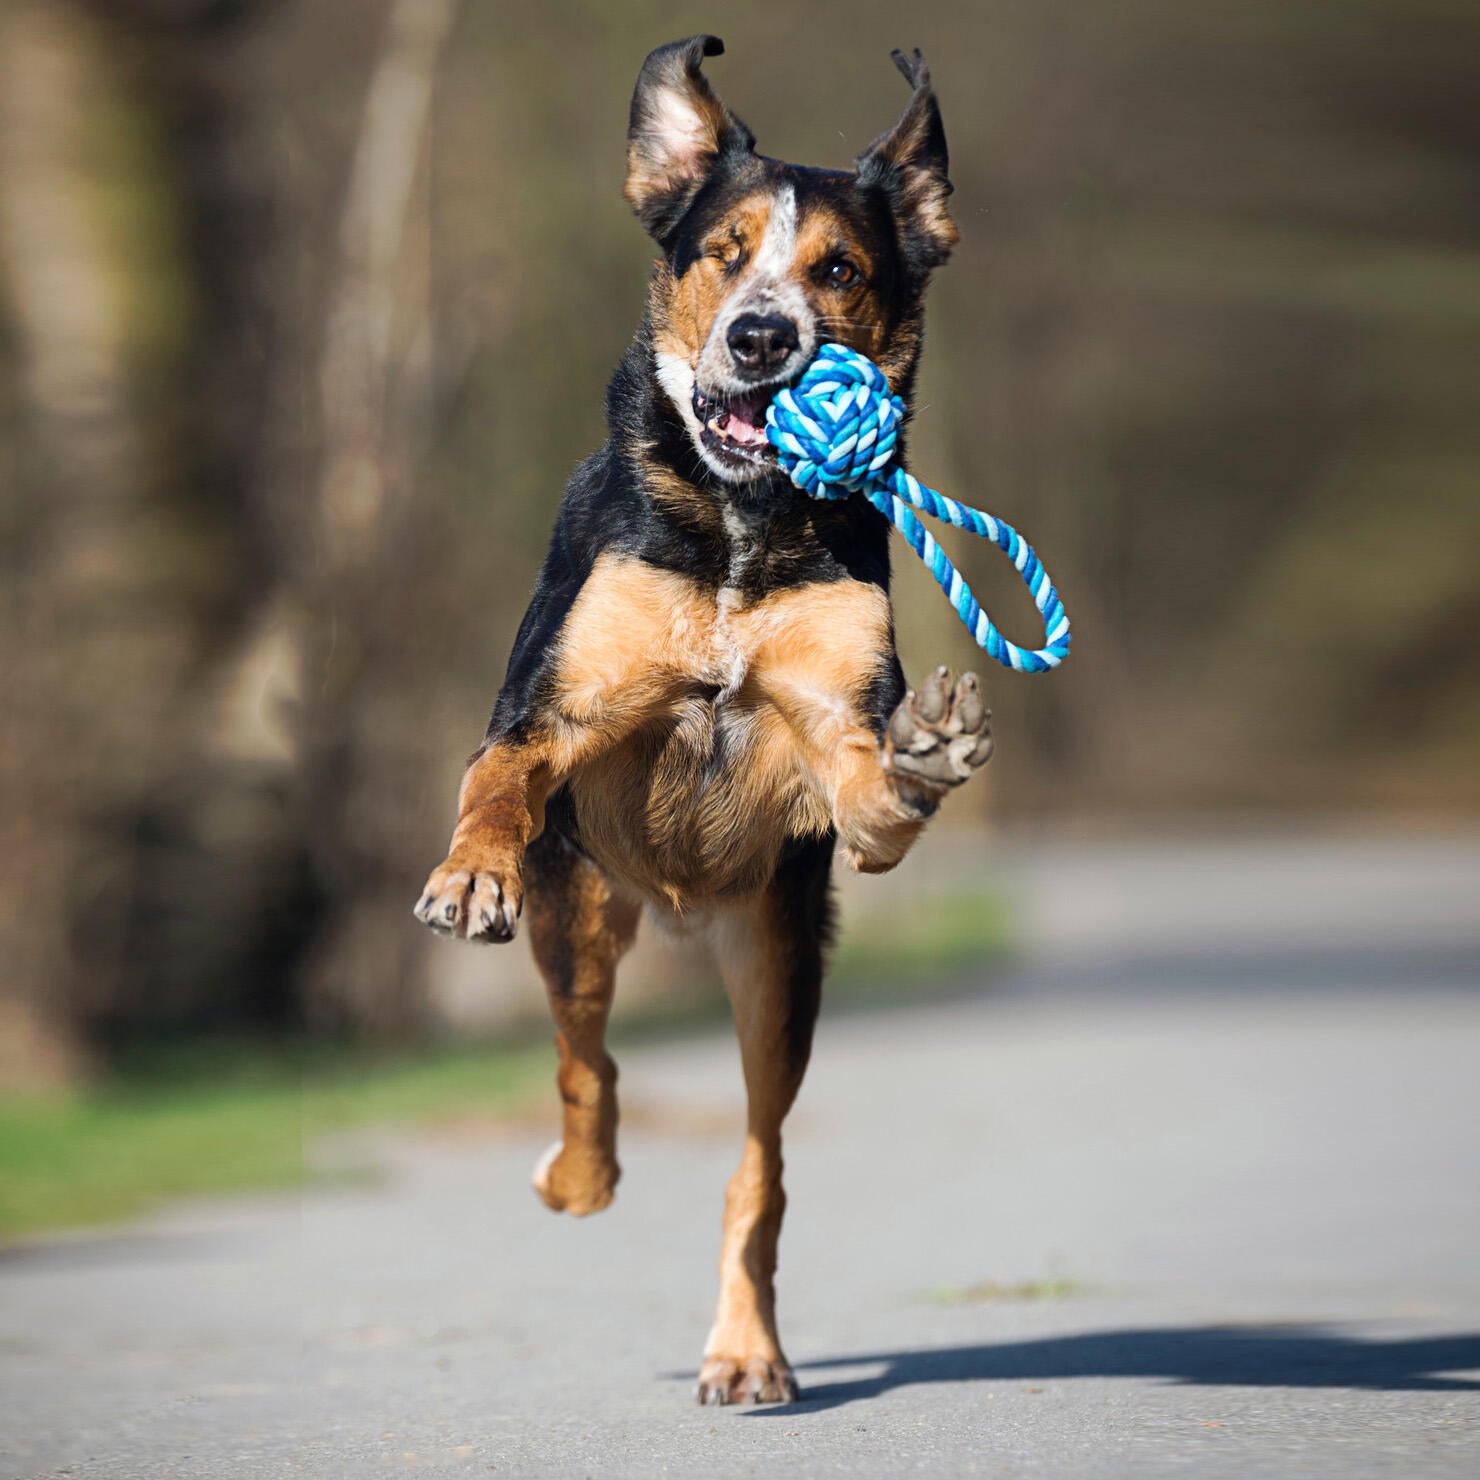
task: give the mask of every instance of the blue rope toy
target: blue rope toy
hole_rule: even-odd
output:
[[[778,391],[767,411],[767,436],[778,452],[779,463],[799,489],[817,499],[845,499],[854,491],[862,493],[902,534],[932,574],[979,646],[1001,664],[1019,672],[1043,672],[1061,665],[1070,648],[1069,621],[1062,602],[1034,551],[1011,526],[981,511],[963,505],[921,484],[893,459],[897,433],[906,412],[903,403],[891,393],[883,372],[869,359],[843,345],[823,344],[796,386]],[[1004,637],[989,618],[947,556],[914,513],[916,509],[996,543],[1014,563],[1045,622],[1045,646],[1035,650],[1022,649]]]

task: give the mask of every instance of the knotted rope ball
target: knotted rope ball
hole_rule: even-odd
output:
[[[902,534],[930,571],[979,646],[1002,665],[1020,672],[1041,672],[1057,667],[1069,653],[1070,629],[1065,608],[1035,552],[1012,527],[986,513],[961,504],[921,484],[895,458],[897,434],[906,412],[903,403],[891,393],[884,373],[869,358],[838,344],[823,345],[795,386],[778,391],[767,411],[767,436],[777,451],[780,465],[800,490],[815,498],[842,499],[857,491],[869,500]],[[915,509],[996,543],[1015,565],[1045,622],[1045,646],[1026,650],[1006,639],[990,620],[947,556],[916,516]]]

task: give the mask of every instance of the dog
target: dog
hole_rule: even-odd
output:
[[[791,1401],[799,1389],[776,1332],[773,1284],[783,1207],[781,1130],[808,1063],[833,921],[829,877],[836,848],[855,871],[895,868],[945,796],[989,759],[988,715],[976,678],[938,668],[908,693],[893,639],[887,521],[862,499],[812,501],[781,475],[765,433],[765,409],[778,388],[795,381],[821,342],[839,341],[875,359],[908,406],[921,345],[923,291],[958,239],[948,211],[948,153],[939,109],[921,53],[892,55],[913,91],[900,120],[843,171],[789,165],[757,154],[752,133],[715,95],[701,67],[723,44],[704,34],[655,49],[641,68],[630,110],[625,197],[659,247],[640,327],[607,389],[608,442],[574,472],[484,740],[466,765],[448,858],[431,873],[414,913],[442,935],[481,943],[511,940],[523,914],[556,1024],[564,1134],[535,1168],[534,1186],[549,1208],[585,1216],[608,1206],[618,1180],[616,1068],[603,1043],[618,965],[644,911],[706,929],[731,1000],[749,1103],[744,1153],[726,1192],[718,1309],[697,1383],[702,1403]]]

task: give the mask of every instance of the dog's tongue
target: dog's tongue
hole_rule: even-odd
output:
[[[748,446],[757,446],[766,444],[765,418],[770,399],[768,395],[757,394],[734,399],[729,404],[725,431],[737,443]]]

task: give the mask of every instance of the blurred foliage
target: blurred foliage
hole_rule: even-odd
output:
[[[322,1136],[366,1127],[460,1121],[505,1111],[553,1066],[553,1053],[545,1047],[483,1045],[462,1049],[430,1048],[411,1053],[372,1055],[336,1044],[285,1051],[282,1044],[218,1043],[135,1056],[84,1093],[0,1097],[0,1242],[65,1227],[85,1226],[136,1216],[167,1200],[294,1188],[307,1180],[370,1174],[374,1168],[324,1163]]]
[[[568,470],[602,438],[602,387],[638,317],[651,250],[620,198],[626,97],[648,47],[725,21],[689,4],[415,0],[10,0],[0,17],[0,644],[8,694],[0,735],[0,1078],[66,1077],[96,1047],[172,1025],[250,1023],[403,1034],[425,1023],[439,959],[410,923],[409,901],[444,845],[460,762],[478,738]],[[934,287],[913,457],[932,482],[1025,528],[1061,584],[1077,626],[1074,662],[1049,680],[989,676],[1000,744],[989,784],[952,804],[957,820],[1183,809],[1383,809],[1442,817],[1480,803],[1480,512],[1476,358],[1480,345],[1480,11],[1452,0],[1249,0],[1236,7],[1022,0],[894,6],[871,0],[746,7],[710,75],[771,154],[843,165],[896,116],[904,98],[887,49],[919,44],[933,64],[951,142],[961,247]],[[926,578],[902,560],[897,597],[906,669],[976,657]],[[982,550],[959,549],[968,575],[1009,631],[1034,632],[1028,602]]]

